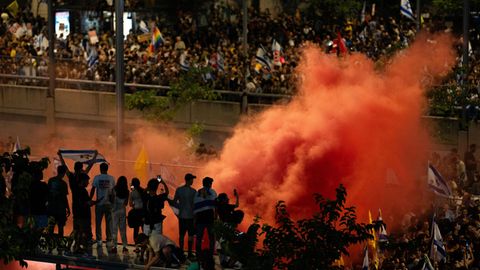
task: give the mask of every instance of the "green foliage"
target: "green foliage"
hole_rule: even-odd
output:
[[[138,110],[142,112],[144,117],[148,120],[157,121],[171,121],[176,113],[179,109],[196,100],[214,100],[218,98],[219,94],[215,92],[208,86],[201,83],[203,81],[202,76],[210,70],[206,68],[191,68],[188,72],[181,74],[177,80],[171,85],[171,89],[166,94],[166,96],[159,96],[157,91],[153,90],[143,91],[139,91],[126,96],[126,106],[128,110]]]
[[[429,115],[436,116],[452,117],[457,116],[457,113],[455,107],[462,103],[462,91],[461,86],[454,84],[456,85],[447,85],[436,87],[431,88],[427,93],[427,97],[430,104],[429,108],[430,110]]]
[[[22,267],[27,267],[27,263],[24,260],[26,256],[33,254],[41,247],[43,242],[51,237],[40,230],[33,229],[33,219],[28,217],[24,226],[19,227],[14,219],[14,210],[15,205],[20,206],[26,202],[29,202],[29,198],[31,190],[30,187],[33,180],[33,174],[43,171],[48,166],[49,162],[48,158],[43,158],[39,161],[31,161],[27,158],[31,150],[28,148],[16,152],[9,156],[3,156],[1,160],[2,168],[8,171],[10,170],[14,171],[12,179],[16,183],[12,191],[12,196],[6,198],[6,182],[2,174],[0,174],[0,260],[6,264],[15,260],[19,262]],[[27,207],[29,205],[22,205]]]
[[[214,100],[219,98],[219,94],[215,92],[207,85],[202,83],[204,75],[212,70],[209,68],[191,68],[188,72],[181,75],[171,86],[171,90],[167,92],[167,95],[175,105],[184,105],[194,101],[202,99],[205,100]]]
[[[341,185],[336,190],[336,199],[328,199],[319,194],[314,195],[316,203],[319,207],[319,211],[313,214],[312,218],[307,218],[296,221],[291,219],[285,202],[279,201],[276,207],[276,226],[264,224],[258,234],[259,226],[257,221],[252,224],[246,234],[236,237],[233,231],[228,232],[227,224],[217,230],[223,239],[227,239],[225,244],[227,253],[241,262],[246,269],[338,269],[332,264],[343,254],[348,255],[348,246],[359,243],[373,238],[370,232],[374,225],[358,223],[354,207],[345,207],[347,193],[345,188]],[[259,235],[264,235],[263,248],[259,250],[254,250]]]
[[[193,123],[187,131],[187,135],[191,138],[196,138],[200,136],[203,133],[204,129],[205,129],[203,124],[199,123],[195,122],[197,123]]]
[[[314,195],[316,202],[319,207],[319,211],[314,214],[312,218],[302,219],[296,222],[291,219],[288,213],[287,208],[284,202],[278,202],[276,210],[276,219],[278,227],[265,226],[266,237],[264,243],[264,252],[275,259],[274,266],[283,269],[333,269],[332,265],[335,260],[339,259],[341,254],[348,254],[347,248],[352,244],[356,244],[371,238],[369,231],[373,225],[359,224],[356,219],[355,207],[345,207],[346,195],[346,190],[341,184],[336,190],[336,197],[334,200],[328,199],[319,194]]]

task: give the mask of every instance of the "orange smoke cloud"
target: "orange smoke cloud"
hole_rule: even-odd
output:
[[[371,60],[360,54],[354,54],[342,59],[322,53],[318,48],[310,47],[304,50],[304,56],[297,71],[301,79],[298,95],[287,105],[274,107],[236,127],[234,134],[226,143],[219,159],[209,163],[203,173],[216,179],[214,186],[217,190],[230,192],[234,187],[239,191],[241,198],[241,207],[246,213],[246,222],[250,223],[253,217],[257,214],[272,225],[275,204],[280,200],[286,201],[293,217],[305,217],[316,210],[312,194],[319,193],[331,197],[340,183],[345,184],[348,194],[348,204],[357,206],[361,215],[369,209],[375,210],[381,207],[386,215],[395,215],[418,206],[423,203],[419,175],[425,174],[425,163],[430,144],[428,135],[421,122],[425,101],[422,82],[425,77],[435,78],[448,72],[454,61],[451,39],[446,35],[429,36],[423,35],[407,50],[400,52],[383,71],[376,71]]]

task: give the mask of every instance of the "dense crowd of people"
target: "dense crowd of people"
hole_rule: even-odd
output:
[[[476,145],[472,144],[461,159],[457,149],[452,149],[443,157],[436,153],[432,154],[431,163],[441,173],[448,184],[452,194],[449,198],[437,197],[431,208],[421,213],[406,213],[401,225],[401,229],[391,234],[387,239],[379,240],[379,253],[377,264],[380,263],[380,269],[480,269],[480,258],[479,254],[480,238],[480,187],[478,164],[476,157]],[[434,236],[435,231],[432,226],[434,222],[438,228],[440,236]],[[433,248],[439,251],[443,245],[444,252],[432,252]],[[434,245],[434,239],[438,242],[439,246]],[[373,268],[376,262],[371,260]],[[428,261],[425,256],[429,257]]]
[[[7,197],[13,198],[14,202],[13,216],[16,223],[21,227],[31,226],[37,230],[46,232],[55,238],[67,240],[65,245],[51,246],[45,252],[51,253],[55,248],[59,255],[92,257],[92,246],[96,245],[98,254],[106,246],[109,254],[117,254],[118,233],[121,237],[122,253],[127,254],[133,251],[128,249],[127,236],[127,225],[132,229],[136,248],[137,262],[145,264],[145,270],[154,265],[160,265],[178,267],[188,259],[202,265],[206,269],[211,269],[216,240],[213,227],[216,221],[225,223],[235,227],[243,221],[243,212],[237,209],[239,205],[239,194],[234,189],[235,204],[230,204],[227,193],[218,193],[212,188],[213,178],[205,177],[202,181],[202,188],[196,190],[191,186],[197,177],[189,172],[184,176],[185,184],[176,189],[173,196],[169,196],[169,189],[166,180],[159,175],[149,180],[146,187],[142,187],[138,178],[132,178],[129,185],[126,176],[121,176],[116,179],[108,173],[109,165],[105,163],[100,163],[100,173],[91,180],[88,174],[94,163],[89,162],[86,168],[82,162],[75,162],[73,172],[69,170],[60,152],[59,156],[60,164],[57,168],[56,175],[45,181],[42,171],[49,165],[37,166],[33,169],[23,166],[37,163],[28,161],[28,151],[17,149],[13,153],[5,152],[2,161],[11,160],[8,164],[3,166],[1,181],[2,198]],[[168,203],[178,217],[179,231],[178,245],[163,233],[163,222],[166,217],[162,212]],[[63,231],[69,216],[73,216],[73,231],[67,238]],[[194,247],[194,239],[203,239],[204,232],[208,237],[208,247],[202,247],[202,241],[196,241]],[[184,254],[185,240],[187,234],[187,255]],[[92,233],[92,222],[95,222],[95,239]],[[91,207],[94,207],[94,221],[92,221]],[[28,173],[31,177],[24,178],[24,173]],[[26,193],[30,195],[19,196]]]
[[[216,243],[219,239],[215,225],[218,221],[234,229],[243,221],[243,212],[239,209],[239,196],[236,190],[232,191],[236,200],[233,204],[226,193],[217,194],[212,187],[214,180],[209,177],[202,178],[202,187],[196,191],[192,186],[197,176],[190,173],[184,175],[185,184],[171,193],[165,180],[160,175],[149,180],[146,187],[142,187],[138,178],[132,178],[129,184],[125,175],[116,179],[108,173],[109,166],[105,163],[100,163],[100,173],[90,181],[89,173],[93,163],[84,168],[84,164],[79,161],[74,164],[73,172],[68,169],[61,155],[56,175],[45,181],[42,171],[49,165],[34,162],[24,171],[18,166],[24,166],[28,154],[23,149],[12,153],[4,153],[2,161],[2,195],[14,198],[13,214],[18,225],[23,227],[33,218],[32,226],[53,235],[57,225],[56,236],[64,239],[64,227],[69,216],[73,215],[73,230],[64,246],[57,246],[57,252],[92,259],[92,247],[102,250],[105,244],[109,254],[117,254],[117,235],[121,236],[122,253],[127,254],[133,251],[127,242],[127,227],[133,230],[138,263],[144,263],[146,269],[155,265],[178,267],[187,260],[198,263],[204,269],[213,269],[213,254],[219,254],[221,263],[225,266],[242,268],[240,263],[229,256],[228,249],[219,251]],[[480,242],[480,180],[476,155],[476,145],[472,144],[461,159],[457,150],[453,149],[442,157],[436,153],[432,153],[431,164],[439,169],[453,194],[447,198],[437,197],[432,208],[421,212],[409,212],[405,214],[399,229],[386,231],[377,230],[377,247],[374,254],[370,254],[370,269],[480,269],[480,257],[477,252]],[[179,236],[176,242],[163,233],[164,209],[169,204],[178,219]],[[433,243],[437,243],[436,250],[443,248],[444,252],[431,253]],[[26,197],[17,195],[26,191],[31,195]],[[387,227],[389,221],[378,219],[382,224]],[[95,238],[92,232],[92,221],[95,222]],[[90,211],[94,211],[94,221]],[[423,268],[431,264],[433,268]],[[24,177],[27,172],[31,177]]]
[[[205,83],[217,89],[237,91],[290,94],[295,92],[295,83],[298,78],[294,71],[299,61],[299,49],[308,42],[316,44],[327,53],[336,53],[341,51],[341,42],[349,52],[362,52],[380,65],[388,61],[388,57],[400,49],[407,47],[414,39],[417,31],[415,22],[405,18],[395,19],[391,17],[385,18],[377,15],[367,16],[363,21],[358,19],[341,21],[331,25],[321,18],[311,18],[297,10],[295,14],[281,13],[274,18],[268,10],[260,12],[249,8],[248,39],[248,56],[243,55],[241,10],[234,6],[213,5],[201,15],[178,11],[177,22],[166,24],[158,18],[139,18],[131,31],[125,34],[125,74],[126,82],[156,85],[170,85],[186,69],[196,67],[208,67],[210,70],[204,78]],[[28,12],[19,12],[15,18],[4,13],[0,27],[0,53],[2,60],[0,73],[8,74],[48,76],[48,44],[45,20]],[[85,33],[71,33],[66,37],[57,38],[55,46],[55,56],[57,60],[56,75],[61,78],[101,81],[114,81],[115,56],[114,33],[108,32],[97,32],[95,40]],[[478,64],[472,51],[470,63],[472,72],[466,77],[470,83],[478,82]],[[440,22],[426,22],[423,27],[428,31],[452,31]],[[159,27],[161,36],[160,42],[153,52],[149,49],[151,42],[151,33],[155,27]],[[260,47],[270,58],[268,65],[255,60]],[[472,87],[470,95],[471,102],[478,105],[478,89]],[[458,84],[459,80],[458,76],[453,75],[446,81],[452,84]],[[449,91],[459,91],[454,86]],[[460,56],[458,62],[461,67]]]

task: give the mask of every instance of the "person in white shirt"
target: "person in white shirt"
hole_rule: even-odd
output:
[[[113,189],[115,185],[114,177],[108,174],[108,164],[103,162],[100,166],[100,174],[94,177],[90,194],[90,198],[93,198],[96,190],[96,199],[97,203],[95,209],[96,238],[97,242],[97,247],[101,247],[102,243],[102,222],[103,216],[105,216],[106,222],[106,232],[107,248],[111,248],[112,244],[112,213]]]

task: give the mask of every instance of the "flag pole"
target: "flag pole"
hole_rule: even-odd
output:
[[[115,70],[116,74],[116,110],[117,114],[116,121],[116,149],[118,155],[120,147],[123,140],[124,108],[124,85],[125,81],[124,66],[124,43],[123,22],[124,4],[124,0],[116,0],[115,3],[116,31],[116,37],[115,44],[116,54],[115,58],[116,66]]]
[[[417,32],[420,31],[421,27],[421,19],[420,8],[420,4],[421,0],[417,0],[416,5],[417,21]]]

